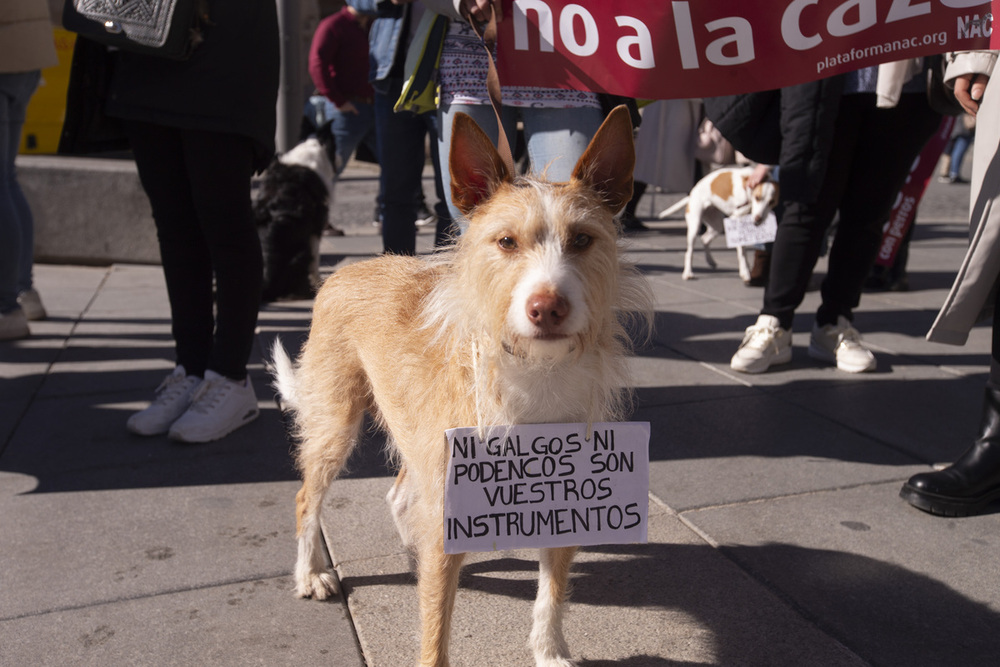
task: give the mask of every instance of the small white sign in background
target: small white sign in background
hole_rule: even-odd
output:
[[[770,212],[760,224],[755,224],[751,216],[726,217],[723,221],[725,232],[727,247],[732,248],[740,246],[750,246],[763,244],[775,241],[777,222],[774,212]]]
[[[524,548],[633,543],[647,542],[649,468],[648,449],[650,431],[649,422],[593,423],[591,437],[587,439],[587,424],[540,424],[491,428],[481,439],[477,427],[449,429],[445,434],[450,453],[445,495],[445,553],[462,553]]]

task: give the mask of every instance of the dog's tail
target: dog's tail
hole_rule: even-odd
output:
[[[691,196],[686,196],[681,199],[669,207],[658,214],[658,219],[664,219],[669,217],[687,205],[687,204]]]
[[[276,338],[271,350],[271,360],[269,366],[269,370],[273,378],[272,386],[276,391],[276,402],[283,415],[289,411],[296,411],[298,407],[297,391],[294,364],[278,338]]]

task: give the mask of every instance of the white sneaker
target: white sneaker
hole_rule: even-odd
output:
[[[139,435],[155,435],[167,433],[170,427],[190,406],[192,396],[202,379],[195,376],[189,376],[182,365],[178,365],[171,374],[166,377],[156,389],[156,396],[150,406],[143,410],[130,416],[126,425],[129,431]]]
[[[745,336],[731,362],[731,369],[741,372],[754,374],[764,372],[771,366],[790,362],[792,357],[792,336],[789,330],[781,328],[776,317],[762,314],[754,325],[746,329]]]
[[[861,342],[860,334],[845,317],[839,315],[836,325],[826,325],[822,327],[814,324],[808,350],[809,356],[815,359],[835,364],[838,369],[852,373],[859,373],[875,370],[877,363],[875,357]]]
[[[41,301],[39,293],[33,288],[20,293],[17,298],[18,303],[24,312],[26,317],[29,321],[34,321],[46,319],[47,313]]]
[[[13,311],[0,315],[0,340],[13,340],[27,338],[30,334],[27,318],[22,308],[15,308]]]
[[[183,415],[174,422],[169,431],[169,437],[183,442],[198,443],[213,441],[222,438],[238,428],[254,420],[259,414],[257,399],[249,377],[240,382],[229,379],[211,370],[207,370],[204,379],[193,395],[191,405]]]

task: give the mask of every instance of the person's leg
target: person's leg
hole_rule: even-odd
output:
[[[748,329],[730,364],[731,368],[740,372],[760,373],[777,364],[791,361],[791,335],[795,312],[804,297],[830,225],[835,215],[845,181],[845,168],[853,151],[855,123],[851,105],[845,103],[853,96],[844,96],[839,105],[834,129],[832,146],[826,159],[826,167],[814,201],[782,201],[775,211],[778,221],[776,237],[771,246],[769,273],[764,288],[763,305],[756,323]]]
[[[803,300],[813,271],[820,254],[826,232],[836,212],[835,206],[825,197],[813,203],[786,202],[775,211],[779,220],[775,239],[771,248],[769,271],[764,291],[762,313],[775,317],[782,329],[791,331],[795,312]]]
[[[866,279],[874,263],[882,236],[882,228],[909,173],[912,163],[940,123],[940,115],[930,109],[923,94],[904,94],[894,109],[877,109],[873,104],[860,106],[855,110],[859,118],[856,147],[848,167],[849,179],[840,202],[840,219],[829,258],[827,275],[822,286],[822,304],[817,314],[817,324],[822,326],[836,323],[840,315],[851,321]]]
[[[253,171],[253,146],[250,139],[234,134],[190,130],[183,133],[185,163],[191,186],[191,194],[202,233],[208,247],[215,280],[215,331],[208,362],[208,368],[230,379],[241,380],[247,376],[246,366],[253,346],[262,288],[263,263],[259,236],[254,223],[250,202],[250,182]]]
[[[359,102],[354,104],[358,113],[346,113],[333,108],[331,112],[331,131],[336,141],[336,153],[340,164],[336,170],[337,176],[341,173],[359,145],[374,127],[374,110],[372,105]]]
[[[34,227],[33,218],[28,202],[15,176],[11,181],[11,193],[14,207],[21,231],[20,251],[18,265],[18,290],[19,294],[29,291],[33,288]],[[38,71],[26,74],[27,80],[23,83],[22,96],[20,101],[16,103],[15,113],[20,120],[17,130],[17,138],[14,144],[14,152],[16,153],[20,139],[20,133],[24,123],[27,105],[40,77]]]
[[[416,230],[417,206],[414,195],[421,186],[422,173],[426,158],[425,151],[426,128],[422,119],[415,114],[408,112],[395,113],[393,109],[401,88],[401,80],[391,80],[383,90],[375,90],[375,119],[379,154],[383,250],[387,253],[414,255],[416,251]]]
[[[37,85],[39,78],[39,71],[24,73],[0,74],[0,316],[18,309],[17,297],[27,275],[27,288],[30,288],[32,229],[31,213],[16,177],[15,159],[18,152],[27,104]],[[25,243],[29,248],[25,254]]]
[[[972,141],[972,135],[966,131],[955,137],[950,156],[948,176],[952,182],[960,180],[961,176],[961,170],[965,155]],[[961,117],[955,122],[962,122]]]
[[[253,147],[250,139],[234,134],[176,129],[130,123],[127,128],[143,183],[154,209],[171,306],[179,366],[164,382],[151,406],[129,418],[129,429],[146,436],[169,431],[170,438],[186,442],[205,442],[218,439],[257,418],[260,410],[246,368],[253,343],[262,282],[262,256],[250,206],[250,179],[253,169]]]
[[[953,464],[941,470],[914,475],[901,487],[900,496],[913,506],[930,513],[945,516],[965,516],[979,513],[1000,497],[1000,293],[998,291],[993,313],[992,343],[989,376],[985,389],[979,429],[976,440]]]
[[[834,217],[846,183],[847,168],[851,161],[857,139],[859,95],[845,95],[839,105],[833,140],[821,186],[814,202],[784,202],[776,211],[778,222],[776,237],[771,249],[771,263],[761,313],[776,317],[782,329],[791,330],[795,312],[802,301],[823,245],[825,236]]]
[[[527,148],[533,173],[544,174],[549,181],[556,182],[568,181],[577,162],[604,119],[603,112],[597,108],[580,108],[568,109],[523,107],[519,109],[524,125]]]
[[[157,388],[154,400],[144,409],[129,416],[126,426],[132,433],[145,436],[164,434],[187,411],[207,369],[214,327],[211,260],[201,233],[190,192],[190,183],[186,170],[180,131],[146,123],[129,122],[124,125],[138,169],[139,177],[151,205],[160,248],[160,253],[171,311],[171,329],[175,344],[176,367]]]
[[[145,123],[127,122],[125,128],[137,166],[141,183],[150,201],[156,226],[161,258],[171,310],[172,333],[175,340],[177,363],[185,368],[188,374],[201,377],[208,366],[214,332],[212,257],[200,224],[193,199],[180,130]]]
[[[434,211],[436,218],[435,238],[434,243],[435,247],[442,247],[451,243],[457,235],[458,231],[452,218],[448,203],[448,193],[445,189],[450,190],[450,174],[443,173],[441,158],[439,154],[440,144],[440,129],[438,123],[438,115],[435,111],[419,115],[425,125],[429,137],[430,159],[433,170],[435,194],[437,200],[434,205]]]
[[[938,170],[938,180],[942,182],[946,182],[950,172],[951,158],[951,153],[953,149],[955,140],[955,136],[951,136],[947,141],[942,151],[942,155],[939,161]]]
[[[900,492],[902,498],[919,509],[940,515],[959,516],[978,513],[1000,498],[1000,291],[996,291],[992,324],[992,344],[989,377],[985,387],[982,417],[977,439],[953,464],[943,470],[918,474],[905,483]],[[996,121],[1000,100],[1000,87],[991,82],[987,87],[981,103],[976,140],[979,144],[973,154],[972,184],[970,189],[972,230],[1000,224],[1000,209],[997,205],[998,177],[997,167],[1000,162],[1000,130]]]
[[[18,263],[17,293],[20,295],[33,289],[34,230],[34,222],[30,207],[18,183],[15,178],[12,192],[14,206],[17,212],[17,217],[20,222],[20,243]]]

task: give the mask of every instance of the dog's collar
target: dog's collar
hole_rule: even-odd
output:
[[[506,341],[501,343],[501,349],[511,357],[518,360],[523,361],[528,360],[529,356],[522,351],[515,349],[514,345]],[[576,354],[580,348],[579,341],[573,341],[571,344],[566,356]]]

